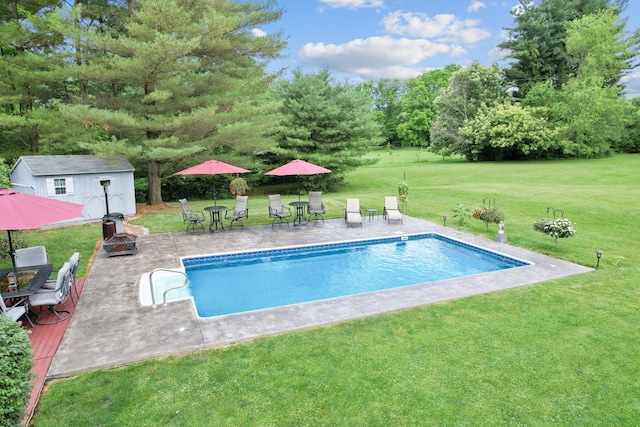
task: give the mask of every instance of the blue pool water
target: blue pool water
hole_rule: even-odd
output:
[[[435,234],[416,235],[350,242],[197,257],[184,258],[183,262],[189,281],[189,289],[200,317],[207,317],[242,312],[406,286],[528,265],[529,263],[492,252]]]

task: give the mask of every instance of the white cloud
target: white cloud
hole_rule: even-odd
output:
[[[467,50],[463,47],[459,45],[451,45],[451,48],[449,56],[454,57],[458,57],[467,54]]]
[[[363,8],[367,8],[384,7],[384,0],[318,0],[322,3],[330,7],[335,8],[347,8],[352,9]],[[297,0],[300,1],[306,1],[304,0]]]
[[[640,97],[640,72],[637,71],[633,72],[629,72],[621,78],[620,82],[625,86],[623,93],[627,98],[631,98]]]
[[[255,28],[251,30],[251,32],[254,36],[259,37],[263,37],[267,35],[268,34],[264,31],[260,29],[256,28]]]
[[[375,68],[364,68],[358,70],[358,75],[362,77],[362,81],[378,81],[382,79],[392,79],[407,80],[418,76],[425,73],[425,72],[433,70],[433,68],[419,67],[406,67],[399,66],[395,67]]]
[[[480,10],[482,8],[486,8],[486,4],[480,1],[475,1],[475,0],[471,2],[471,4],[467,7],[467,11],[470,12],[476,12]]]
[[[386,15],[382,21],[384,28],[387,33],[413,37],[428,38],[433,38],[440,42],[465,43],[475,43],[490,36],[490,32],[477,26],[481,23],[477,20],[461,20],[452,14],[439,14],[432,17],[422,13],[416,13],[397,11]]]
[[[489,59],[494,60],[501,60],[505,58],[510,52],[510,50],[498,48],[499,47],[495,47],[489,51],[487,55]]]
[[[423,73],[426,68],[418,64],[427,59],[440,54],[458,55],[465,50],[457,46],[451,46],[441,43],[436,43],[423,39],[395,38],[388,36],[363,39],[358,39],[342,44],[306,43],[298,53],[298,57],[304,66],[326,67],[339,72],[354,73],[366,78],[375,80],[381,78],[395,78],[404,79],[416,76]]]

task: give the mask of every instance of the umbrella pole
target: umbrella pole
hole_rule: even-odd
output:
[[[18,286],[18,278],[17,269],[15,261],[15,251],[13,247],[11,234],[11,230],[7,230],[8,235],[9,251],[10,256],[12,261],[13,273],[14,273],[15,281],[16,286]]]
[[[301,178],[302,177],[298,176],[298,202],[302,201],[301,200]]]
[[[215,177],[214,175],[213,190],[213,194],[214,206],[216,206],[216,200],[217,196],[216,187]]]

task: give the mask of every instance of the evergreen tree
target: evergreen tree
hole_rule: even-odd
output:
[[[64,114],[89,128],[103,131],[107,134],[93,140],[85,147],[100,155],[121,154],[146,163],[149,190],[148,203],[161,203],[161,177],[174,172],[180,162],[215,153],[245,152],[263,149],[265,142],[263,138],[265,113],[270,107],[262,98],[274,76],[267,75],[265,68],[269,60],[277,57],[285,44],[280,34],[256,36],[251,30],[279,19],[281,12],[272,0],[261,3],[224,0],[133,0],[126,3],[126,14],[115,8],[91,9],[94,25],[86,26],[87,19],[83,8],[75,8],[68,16],[67,36],[75,42],[69,68],[81,88],[72,105],[63,107]]]
[[[302,159],[333,170],[331,174],[310,178],[316,189],[328,189],[342,182],[345,172],[367,163],[363,158],[367,147],[379,145],[382,141],[379,125],[375,121],[366,95],[349,85],[335,82],[331,77],[329,71],[325,69],[316,74],[305,74],[299,70],[294,72],[291,80],[278,82],[274,96],[282,102],[279,111],[281,118],[279,129],[273,136],[277,144],[276,155],[282,163],[295,159]]]
[[[55,111],[49,108],[52,99],[64,99],[63,80],[56,72],[61,62],[61,57],[57,53],[63,44],[63,38],[52,26],[51,12],[61,5],[60,0],[9,0],[0,3],[0,146],[7,157],[15,157],[25,152],[36,153],[40,151],[43,135],[48,135],[50,126],[58,120]]]

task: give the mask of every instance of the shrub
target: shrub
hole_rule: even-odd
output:
[[[18,426],[24,416],[25,407],[28,401],[31,387],[30,378],[30,370],[33,365],[32,352],[26,330],[7,316],[0,315],[0,362],[0,426]]]
[[[409,191],[409,187],[407,183],[403,181],[403,182],[398,185],[398,188],[399,198],[402,203],[404,203],[408,202]]]
[[[454,213],[453,217],[458,225],[465,225],[467,219],[471,217],[471,213],[470,209],[464,207],[461,201],[458,199],[456,202],[456,207],[452,209],[453,214]]]
[[[0,238],[0,259],[6,260],[10,259],[9,248],[9,243],[7,238]],[[28,247],[26,241],[19,236],[14,233],[12,235],[12,245],[14,250],[16,249]]]

